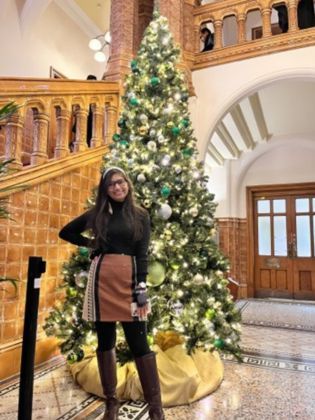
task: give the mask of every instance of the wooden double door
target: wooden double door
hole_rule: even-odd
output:
[[[315,184],[314,189],[300,190],[296,188],[287,188],[282,191],[263,191],[255,192],[253,197],[254,215],[253,221],[254,235],[254,297],[271,297],[315,300]]]

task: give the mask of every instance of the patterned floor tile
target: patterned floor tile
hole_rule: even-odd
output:
[[[294,329],[308,331],[315,331],[315,305],[311,304],[292,302],[283,302],[267,300],[268,301],[254,300],[250,300],[244,302],[240,301],[239,306],[242,312],[242,320],[243,324],[281,328]]]
[[[223,357],[225,368],[225,375],[223,383],[215,393],[191,405],[165,409],[166,420],[272,420],[290,419],[315,420],[315,401],[313,397],[315,382],[315,304],[290,302],[286,301],[243,300],[237,303],[243,314],[243,331],[241,344],[244,354],[244,363],[237,363],[227,356]],[[36,370],[34,387],[33,420],[102,420],[104,413],[104,404],[102,400],[85,392],[75,384],[63,359],[59,358]],[[17,419],[18,393],[18,380],[11,380],[0,384],[0,420],[13,420]],[[147,404],[141,402],[126,402],[120,407],[119,420],[149,420]]]

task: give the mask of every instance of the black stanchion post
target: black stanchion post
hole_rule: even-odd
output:
[[[40,280],[41,274],[45,272],[46,268],[46,262],[40,257],[35,257],[29,257],[27,288],[26,298],[23,337],[20,377],[19,403],[18,420],[31,420],[32,414],[33,385],[34,373],[35,347],[36,345],[37,320],[39,300],[40,284]]]

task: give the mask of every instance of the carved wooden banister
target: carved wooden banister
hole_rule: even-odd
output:
[[[199,6],[194,7],[194,16],[195,58],[193,68],[194,70],[216,65],[281,51],[315,45],[315,27],[304,29],[299,29],[297,15],[298,0],[215,0],[214,2]],[[272,5],[281,4],[286,6],[288,11],[288,22],[289,32],[273,36],[271,30],[271,19]],[[245,29],[247,14],[252,11],[259,11],[261,17],[261,21],[263,34],[262,38],[254,40],[246,40]],[[201,53],[199,49],[200,45],[199,40],[199,32],[197,29],[210,22],[212,22],[214,29],[214,49],[208,52]],[[238,30],[236,45],[223,46],[223,39],[224,19],[229,16],[235,16]]]
[[[0,107],[13,100],[20,106],[17,112],[5,121],[1,121],[0,154],[1,159],[14,159],[13,165],[16,169],[21,170],[63,158],[69,155],[88,150],[87,139],[87,121],[89,115],[92,126],[89,148],[95,148],[106,145],[110,142],[115,130],[117,122],[120,92],[119,84],[114,82],[103,82],[55,79],[9,78],[0,78]]]

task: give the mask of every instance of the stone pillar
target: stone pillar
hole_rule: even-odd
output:
[[[171,31],[175,42],[182,46],[182,35],[183,27],[182,29],[183,18],[182,13],[183,15],[183,4],[182,0],[172,0],[171,2],[168,0],[159,0],[159,7],[160,13],[168,19],[170,31]]]
[[[69,149],[70,127],[70,122],[71,114],[70,110],[58,108],[56,112],[57,116],[57,126],[56,141],[56,145],[54,153],[54,158],[61,158],[67,156],[69,153]]]
[[[134,42],[134,53],[136,54],[141,42],[145,30],[148,25],[152,19],[153,13],[154,4],[153,0],[138,0],[138,4],[136,4],[135,13],[135,22],[134,27],[135,25]]]
[[[214,49],[218,49],[223,47],[222,39],[223,27],[223,20],[221,19],[215,19],[213,25],[214,23]]]
[[[194,52],[196,53],[201,51],[200,45],[201,47],[200,40],[200,26],[198,25],[194,25],[194,39],[193,37],[194,43]]]
[[[49,116],[46,114],[37,112],[34,116],[34,135],[33,148],[31,156],[31,165],[37,165],[45,163],[48,159],[47,151],[48,141],[48,128]]]
[[[24,119],[20,114],[14,113],[16,114],[10,116],[5,126],[5,160],[15,159],[10,166],[18,169],[22,169],[22,163],[21,159],[22,155],[22,144],[24,124]]]
[[[112,142],[112,138],[114,133],[118,130],[116,129],[117,113],[117,107],[111,103],[109,102],[110,103],[106,103],[105,108],[106,116],[105,137],[105,144],[108,144]]]
[[[111,1],[110,24],[110,29],[112,40],[110,50],[110,56],[107,70],[103,77],[104,80],[109,81],[118,81],[122,80],[124,76],[130,72],[130,61],[133,57],[134,45],[134,19],[136,4],[135,0],[117,0]]]
[[[268,7],[262,9],[262,14],[263,32],[263,37],[268,37],[272,35],[271,26],[271,9]]]
[[[242,43],[246,41],[246,30],[245,25],[246,17],[245,13],[241,13],[237,15],[238,33],[238,43]]]
[[[92,148],[100,146],[103,142],[102,132],[103,128],[104,112],[102,106],[93,105],[91,106],[93,115],[92,124],[92,131],[91,146]]]
[[[288,5],[288,14],[289,32],[297,31],[299,29],[298,26],[297,7],[298,1],[296,0],[289,0]]]
[[[87,123],[88,111],[83,109],[80,109],[76,111],[76,129],[74,147],[74,152],[78,152],[86,150],[87,146]]]

